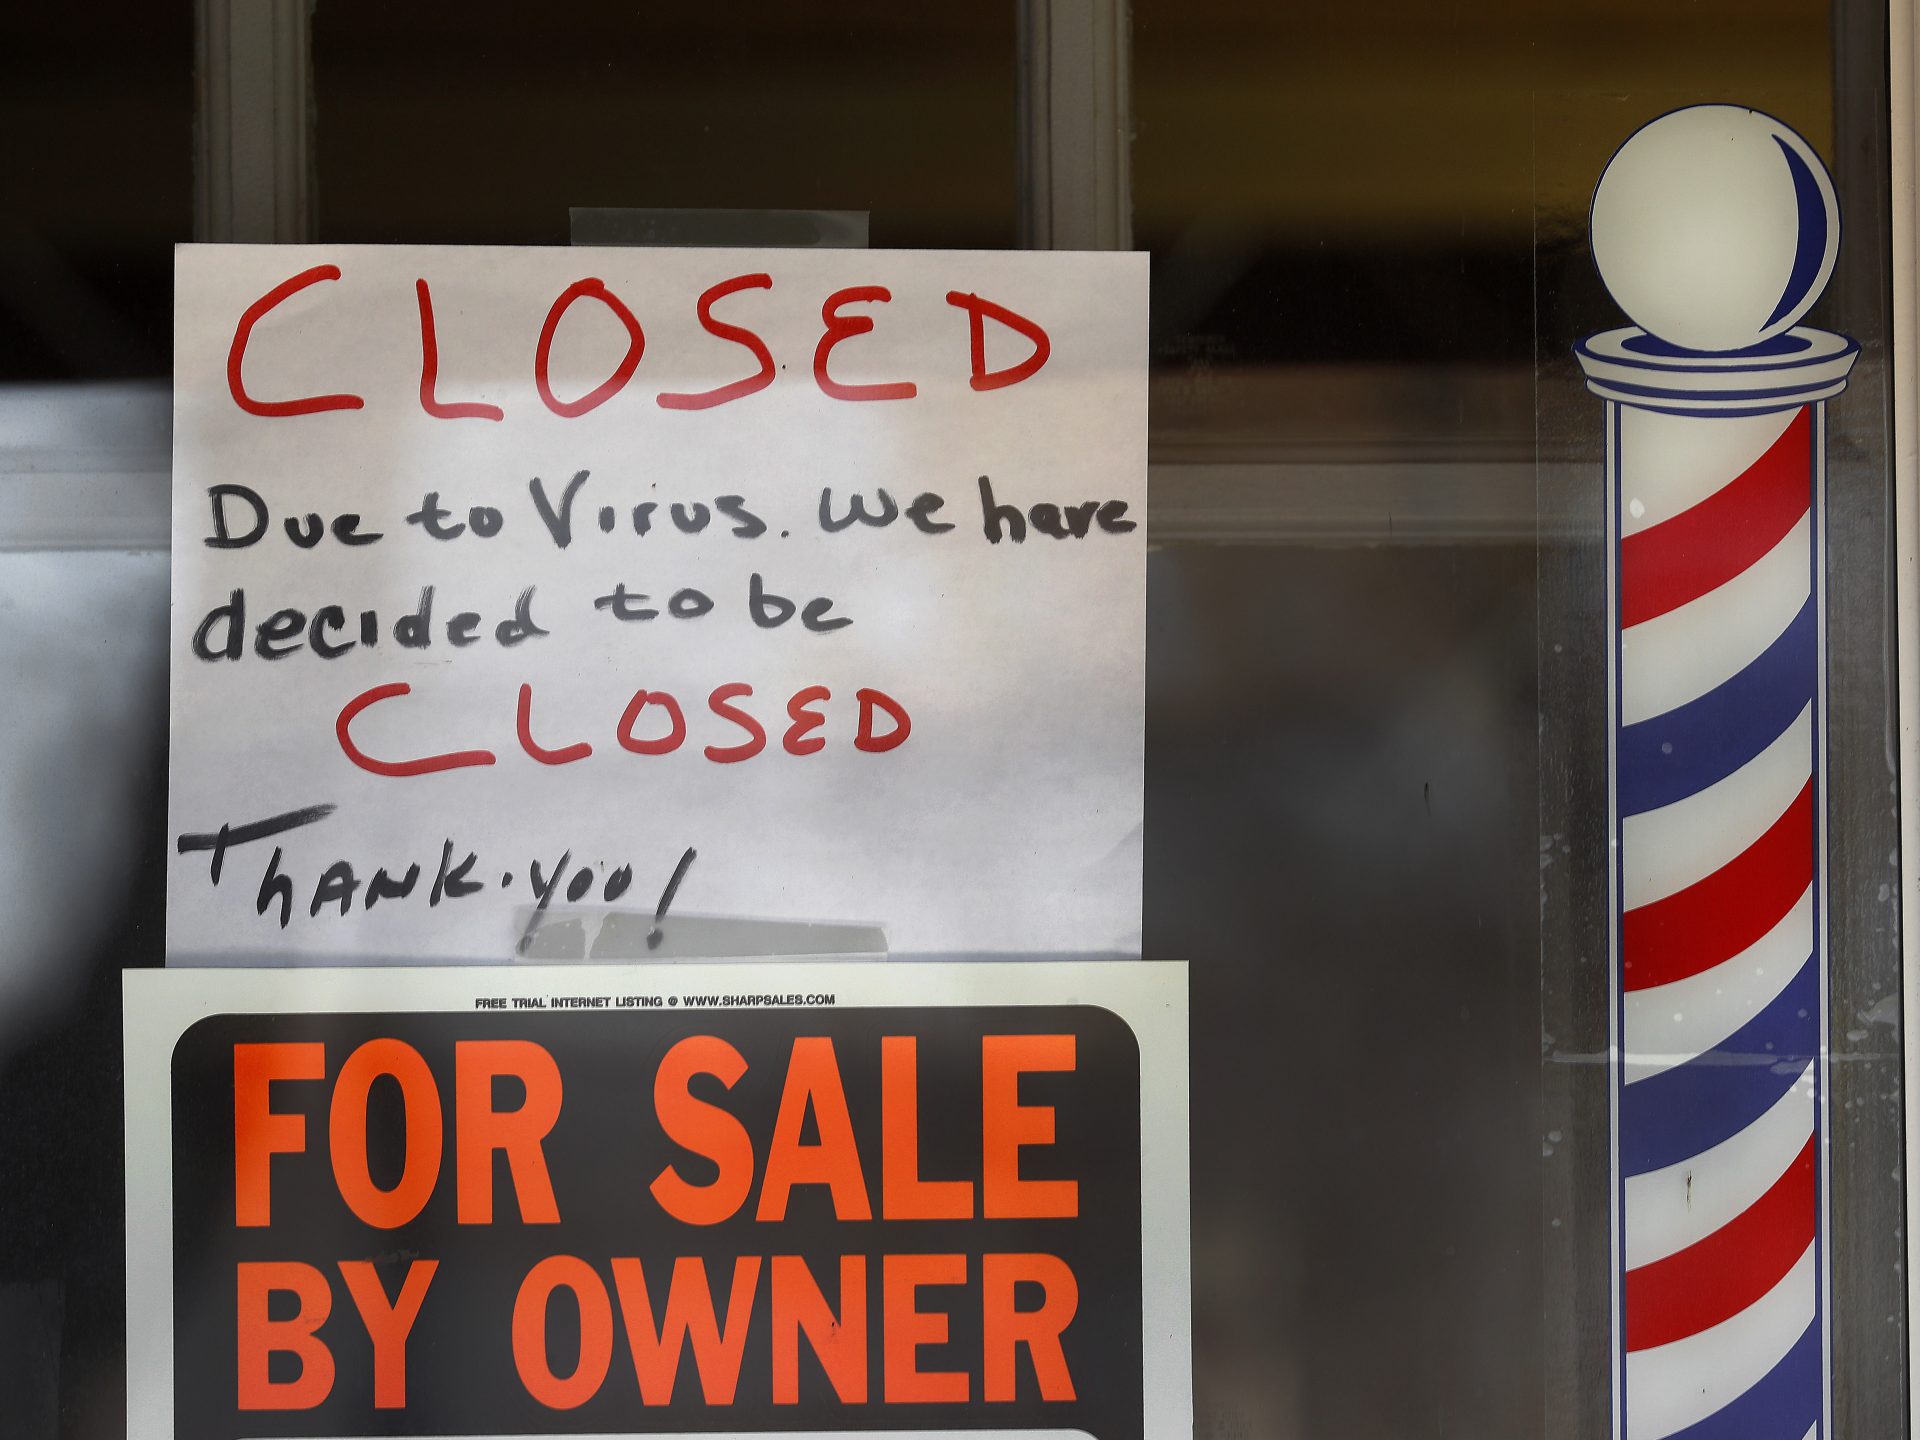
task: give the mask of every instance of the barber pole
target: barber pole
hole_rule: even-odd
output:
[[[1611,716],[1614,1433],[1624,1440],[1800,1440],[1829,1433],[1825,1173],[1826,958],[1824,908],[1824,402],[1842,390],[1859,347],[1846,337],[1796,326],[1824,289],[1838,256],[1839,214],[1831,179],[1810,145],[1774,118],[1732,106],[1698,106],[1668,114],[1638,131],[1610,161],[1594,197],[1591,240],[1603,281],[1636,325],[1590,337],[1576,348],[1590,388],[1606,400]]]

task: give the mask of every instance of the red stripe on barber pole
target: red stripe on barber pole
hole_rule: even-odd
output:
[[[1624,536],[1620,543],[1620,625],[1629,627],[1668,613],[1739,576],[1775,547],[1809,509],[1810,408],[1802,407],[1771,446],[1733,481],[1685,511],[1643,531]]]
[[[1671,1343],[1715,1326],[1746,1309],[1774,1288],[1813,1242],[1816,1194],[1816,1139],[1811,1135],[1790,1166],[1754,1204],[1717,1231],[1671,1256],[1626,1272],[1626,1348],[1633,1352]]]
[[[1621,920],[1623,988],[1632,991],[1670,983],[1703,972],[1741,952],[1767,934],[1793,907],[1812,880],[1814,858],[1813,782],[1811,776],[1784,813],[1746,850],[1717,871],[1663,899],[1626,911]]]

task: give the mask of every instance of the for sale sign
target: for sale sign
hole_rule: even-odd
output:
[[[785,967],[710,965],[544,969],[131,972],[127,977],[130,1435],[235,1440],[269,1437],[1028,1432],[1133,1440],[1189,1433],[1185,968],[1135,963],[1099,964]]]

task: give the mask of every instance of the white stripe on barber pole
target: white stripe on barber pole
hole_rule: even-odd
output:
[[[1625,993],[1625,1032],[1634,1037],[1634,1049],[1623,1057],[1629,1083],[1656,1074],[1714,1048],[1759,1014],[1797,974],[1814,950],[1813,890],[1810,885],[1795,906],[1772,930],[1739,955],[1698,975],[1653,988]]]
[[[1668,897],[1713,874],[1741,855],[1784,814],[1808,781],[1813,734],[1812,705],[1747,765],[1715,784],[1671,804],[1622,820],[1623,909],[1632,910]]]
[[[1630,1270],[1680,1252],[1717,1231],[1751,1207],[1796,1158],[1814,1130],[1815,1105],[1811,1063],[1796,1082],[1757,1121],[1716,1146],[1663,1169],[1625,1178],[1625,1262]]]
[[[1628,1440],[1660,1440],[1718,1412],[1770,1373],[1815,1319],[1815,1245],[1810,1244],[1797,1262],[1764,1297],[1717,1326],[1660,1347],[1627,1353],[1626,1366],[1628,1392],[1633,1400],[1627,1416]]]
[[[1716,418],[1711,425],[1700,425],[1694,416],[1645,411],[1636,415],[1636,463],[1633,474],[1622,477],[1620,527],[1622,536],[1630,536],[1680,514],[1711,495],[1755,457],[1767,451],[1797,416],[1795,408],[1753,416]]]
[[[1675,610],[1622,630],[1620,645],[1622,725],[1630,725],[1668,712],[1713,690],[1748,667],[1788,628],[1805,604],[1810,593],[1809,557],[1810,521],[1804,517],[1766,555],[1726,583]]]

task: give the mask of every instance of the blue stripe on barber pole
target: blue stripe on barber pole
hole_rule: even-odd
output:
[[[1815,603],[1809,596],[1791,625],[1750,665],[1708,693],[1673,710],[1619,729],[1619,813],[1632,815],[1654,810],[1711,786],[1748,764],[1781,735],[1814,698],[1817,648]]]
[[[1817,960],[1809,957],[1791,982],[1752,1020],[1717,1045],[1683,1063],[1625,1085],[1621,1115],[1621,1167],[1629,1176],[1663,1168],[1714,1147],[1763,1116],[1805,1072],[1818,1047],[1819,978]]]
[[[1810,302],[1810,293],[1819,280],[1825,259],[1829,235],[1825,196],[1811,167],[1783,138],[1775,137],[1792,179],[1798,216],[1797,241],[1790,275],[1779,301],[1765,323],[1768,328]]]

